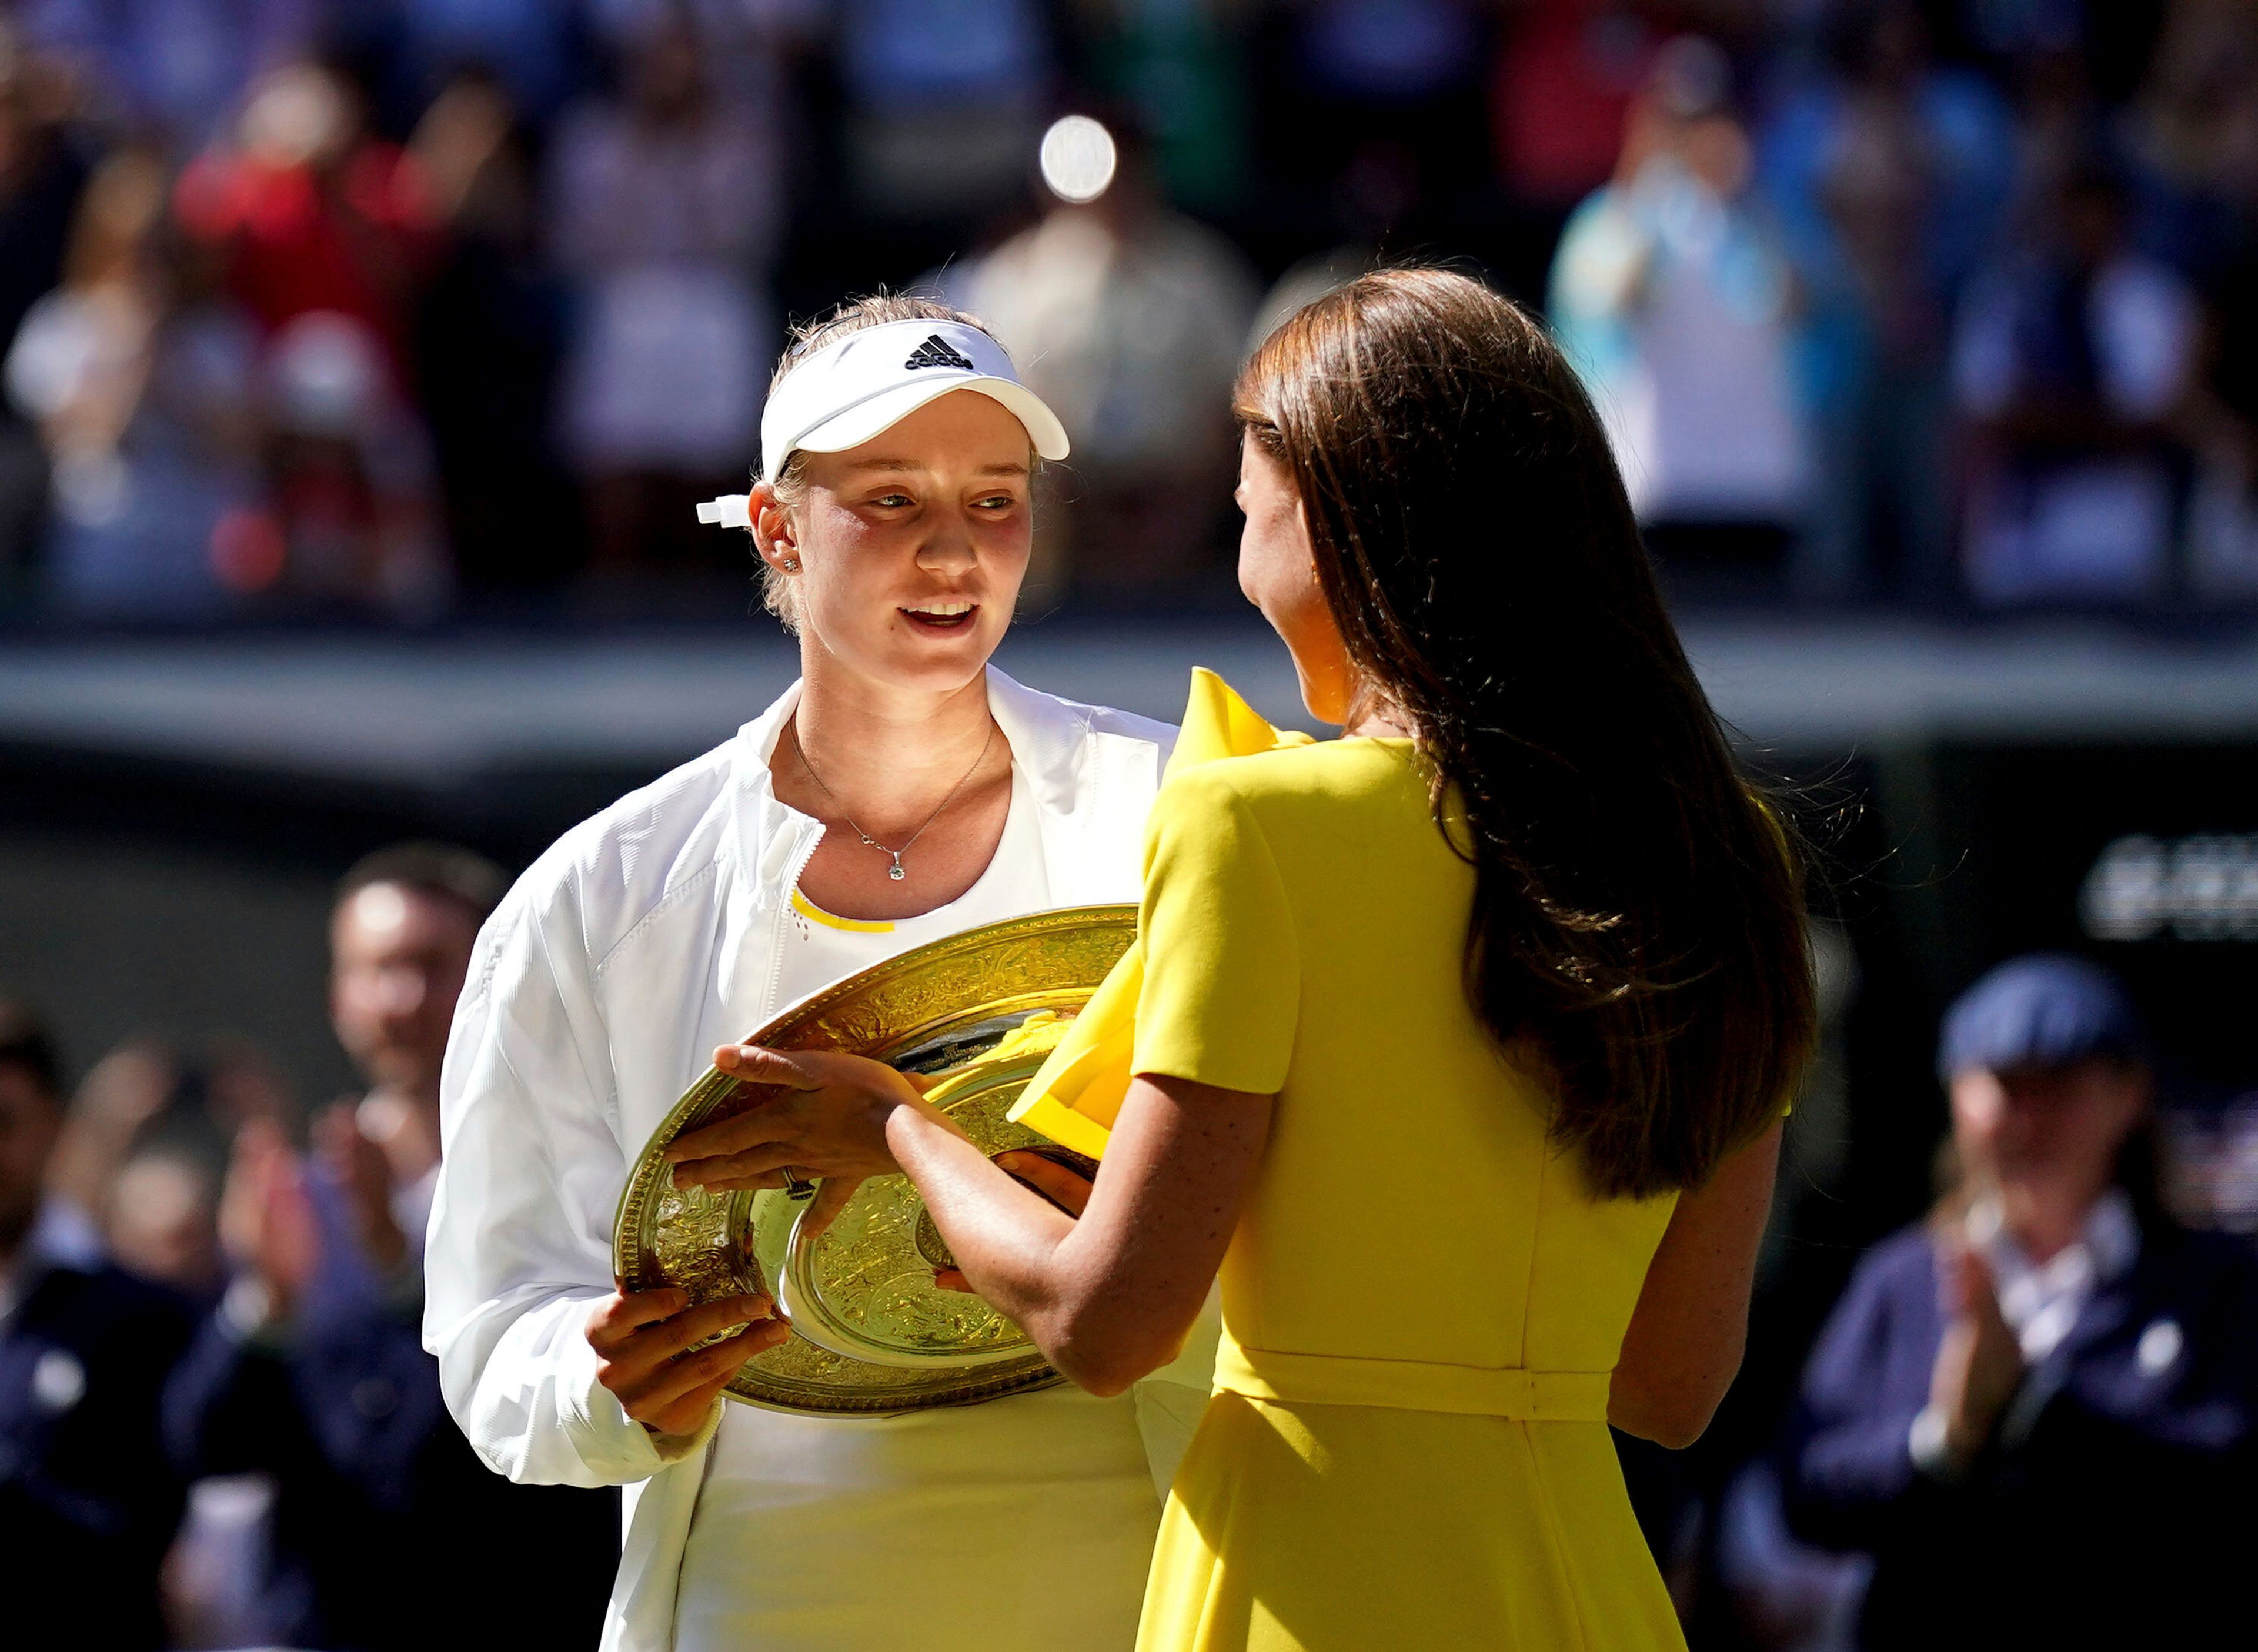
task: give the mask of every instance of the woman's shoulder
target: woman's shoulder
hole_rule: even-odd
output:
[[[1171,777],[1162,795],[1179,794],[1186,804],[1218,805],[1235,800],[1251,806],[1260,815],[1363,802],[1395,803],[1412,795],[1424,800],[1426,788],[1418,757],[1408,740],[1345,739],[1282,746],[1268,751],[1202,762]]]
[[[1423,833],[1431,819],[1426,784],[1409,743],[1357,740],[1318,742],[1201,762],[1171,776],[1154,803],[1147,841],[1165,854],[1170,846],[1207,845],[1206,854],[1224,853],[1224,845],[1259,840],[1283,866],[1302,863],[1306,849],[1330,863],[1345,840],[1369,843],[1397,840],[1415,822]]]

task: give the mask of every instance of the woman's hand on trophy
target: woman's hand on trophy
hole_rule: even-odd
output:
[[[618,1398],[626,1414],[657,1436],[688,1436],[701,1427],[724,1387],[746,1360],[785,1341],[791,1332],[767,1296],[746,1294],[696,1304],[678,1287],[636,1293],[620,1291],[595,1304],[586,1324],[586,1337],[599,1357],[598,1380]]]
[[[716,1068],[773,1091],[736,1116],[686,1133],[664,1150],[675,1188],[701,1187],[714,1192],[786,1187],[787,1171],[851,1181],[898,1171],[885,1139],[885,1119],[898,1106],[919,1103],[919,1091],[905,1077],[881,1062],[839,1053],[778,1051],[751,1046],[723,1046],[714,1055]]]

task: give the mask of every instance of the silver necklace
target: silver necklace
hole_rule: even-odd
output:
[[[872,837],[856,823],[817,770],[793,727],[794,745],[808,773],[863,843],[891,856],[892,862],[886,874],[893,881],[903,881],[906,876],[902,858],[954,800],[982,765],[991,748],[997,727],[991,719],[986,739],[975,762],[924,822],[899,848],[891,848]]]

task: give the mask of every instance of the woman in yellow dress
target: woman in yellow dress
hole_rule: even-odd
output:
[[[1074,1381],[1111,1393],[1174,1356],[1219,1266],[1224,1322],[1214,1393],[1174,1484],[1151,1573],[1139,1642],[1145,1650],[1682,1648],[1672,1606],[1631,1514],[1607,1423],[1675,1446],[1700,1434],[1737,1366],[1783,1110],[1809,1053],[1814,1025],[1794,848],[1736,765],[1667,620],[1598,419],[1538,325],[1473,281],[1438,271],[1372,274],[1297,313],[1260,350],[1242,377],[1241,585],[1289,647],[1310,710],[1345,736],[1174,769],[1151,819],[1132,1050],[1098,1176],[1077,1222],[997,1169],[886,1068],[853,1060],[728,1048],[716,1058],[806,1092],[778,1112],[776,1158],[841,1176],[903,1168],[917,1181],[969,1286],[1015,1318]],[[771,1168],[759,1151],[689,1168],[704,1181]]]

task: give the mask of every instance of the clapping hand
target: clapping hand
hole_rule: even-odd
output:
[[[265,1290],[268,1320],[287,1319],[303,1293],[322,1256],[320,1232],[305,1181],[304,1163],[270,1120],[252,1119],[238,1130],[217,1217],[224,1248],[237,1266],[247,1271]]]
[[[385,1273],[399,1267],[409,1254],[408,1238],[399,1228],[392,1206],[394,1189],[392,1167],[382,1148],[361,1130],[355,1103],[342,1100],[315,1116],[310,1133],[315,1156],[335,1185],[344,1192],[359,1244],[368,1262]]]
[[[1929,1406],[1944,1421],[1944,1446],[1954,1462],[1969,1463],[1987,1442],[2022,1379],[2025,1366],[2020,1341],[2001,1311],[1991,1270],[1979,1252],[1955,1237],[1942,1244],[1938,1257],[1946,1324],[1933,1371]]]

